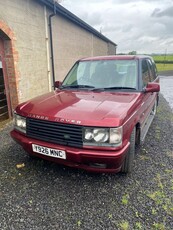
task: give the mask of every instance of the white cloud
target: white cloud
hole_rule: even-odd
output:
[[[118,45],[117,52],[127,52],[135,50],[139,53],[150,53],[159,52],[164,53],[167,48],[167,53],[173,53],[173,31],[172,27],[173,11],[173,0],[104,0],[88,0],[84,1],[78,0],[64,0],[62,3],[63,6],[83,20],[90,25],[99,31],[101,30],[102,33]]]

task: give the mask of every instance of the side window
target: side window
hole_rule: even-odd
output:
[[[156,79],[158,77],[158,73],[157,68],[155,63],[153,61],[153,66],[155,77]]]
[[[156,67],[154,63],[149,59],[147,60],[148,62],[150,75],[151,81],[154,81],[156,79],[157,75],[156,76],[157,71],[156,73]]]
[[[145,87],[146,86],[149,81],[150,83],[150,71],[148,67],[147,60],[142,60],[142,75],[143,87]]]

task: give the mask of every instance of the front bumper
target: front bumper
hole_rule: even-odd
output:
[[[67,146],[63,146],[38,140],[26,137],[21,133],[15,130],[13,130],[10,134],[13,139],[18,143],[30,154],[53,162],[72,167],[83,169],[88,171],[97,172],[113,172],[118,173],[121,169],[121,167],[126,155],[129,148],[129,143],[127,143],[127,145],[121,149],[116,151],[108,150],[96,150],[80,148],[76,148]],[[42,146],[59,150],[64,150],[66,153],[66,160],[61,159],[48,156],[37,153],[32,151],[32,144],[34,144]]]

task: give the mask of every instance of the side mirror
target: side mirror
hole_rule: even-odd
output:
[[[148,83],[145,89],[146,94],[148,92],[159,92],[160,90],[160,85],[157,83],[150,82],[152,83]]]
[[[59,88],[61,86],[62,82],[60,81],[55,81],[54,86],[55,88]]]

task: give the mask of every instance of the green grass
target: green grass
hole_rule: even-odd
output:
[[[129,223],[126,221],[124,221],[120,223],[119,226],[121,230],[129,230]]]
[[[156,63],[157,69],[159,72],[162,71],[173,70],[173,64],[166,64]]]
[[[155,62],[156,61],[163,61],[163,63],[156,63],[156,64],[158,71],[162,71],[173,70],[173,64],[165,64],[164,61],[173,61],[173,55],[165,55],[167,56],[163,55],[154,55],[156,56],[152,56]]]
[[[161,60],[166,61],[164,60],[169,61],[173,61],[173,55],[165,55],[167,56],[163,55],[154,55],[156,56],[152,56],[155,61],[163,61]]]

